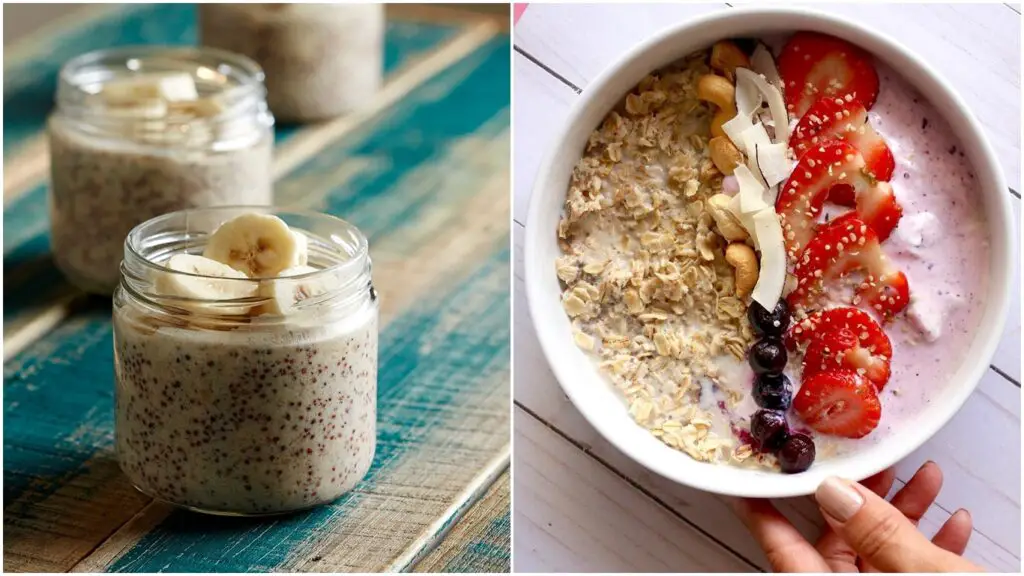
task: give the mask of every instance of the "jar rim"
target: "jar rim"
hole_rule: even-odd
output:
[[[174,270],[154,261],[141,252],[138,245],[145,228],[155,226],[161,222],[180,217],[188,218],[189,214],[234,213],[242,213],[246,211],[278,215],[297,216],[340,226],[345,232],[349,233],[354,243],[347,259],[332,265],[314,271],[287,277],[291,279],[311,278],[321,274],[336,274],[348,268],[357,268],[361,260],[369,258],[368,249],[368,239],[356,226],[341,218],[325,213],[309,210],[282,208],[272,206],[230,205],[212,207],[194,208],[169,212],[145,221],[135,226],[128,234],[125,241],[125,250],[153,271],[166,272],[199,278],[256,283],[274,279],[274,277],[226,279],[222,277],[190,273]],[[331,235],[337,246],[342,244],[336,240],[336,235]]]
[[[79,87],[74,80],[74,74],[87,66],[97,64],[106,59],[128,61],[141,58],[157,56],[164,57],[180,56],[199,61],[202,56],[209,56],[243,72],[241,86],[261,87],[266,78],[263,69],[257,62],[246,56],[217,48],[201,46],[151,45],[127,45],[96,50],[75,56],[63,64],[59,74],[60,80],[72,86]]]
[[[94,137],[119,140],[129,133],[137,145],[157,148],[178,147],[189,149],[212,147],[214,151],[232,150],[253,145],[274,122],[266,103],[265,73],[257,63],[246,56],[215,48],[180,46],[155,45],[151,46],[121,46],[88,52],[66,62],[60,69],[56,98],[56,111],[63,119],[59,126],[72,132]],[[107,82],[122,76],[146,74],[184,73],[192,77],[203,98],[217,100],[221,110],[209,116],[165,115],[154,117],[127,115],[111,115],[105,107],[97,106],[95,100]]]

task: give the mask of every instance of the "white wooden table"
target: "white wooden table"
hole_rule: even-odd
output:
[[[565,398],[539,348],[524,297],[521,251],[529,197],[538,165],[581,89],[628,48],[662,28],[703,13],[732,9],[727,4],[663,4],[655,5],[530,5],[514,28],[514,86],[514,240],[516,248],[514,330],[515,417],[514,482],[514,571],[748,571],[768,569],[765,559],[722,498],[677,485],[645,470],[604,441]],[[1020,459],[1021,356],[1020,281],[1014,285],[1014,304],[998,351],[976,392],[953,420],[935,437],[898,466],[898,489],[927,458],[938,462],[945,474],[945,488],[920,525],[930,535],[959,507],[970,509],[976,526],[966,556],[994,571],[1021,571]],[[1018,223],[1020,218],[1020,5],[858,5],[826,4],[818,9],[843,15],[886,33],[921,55],[956,87],[982,122],[1002,164]],[[778,502],[801,530],[813,537],[822,521],[808,498]]]

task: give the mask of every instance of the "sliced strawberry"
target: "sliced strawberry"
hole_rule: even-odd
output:
[[[793,408],[809,427],[821,433],[853,438],[863,438],[877,427],[881,416],[881,405],[875,387],[865,378],[854,371],[842,369],[834,369],[820,372],[805,378],[793,402]]]
[[[827,196],[828,200],[836,204],[849,207],[855,207],[856,203],[856,190],[851,186],[847,184],[838,184],[831,188]]]
[[[865,281],[857,290],[853,303],[855,306],[863,299],[879,314],[885,317],[891,317],[905,308],[909,301],[909,288],[906,276],[891,263],[881,250],[878,237],[873,230],[851,213],[840,217],[821,227],[806,248],[797,263],[794,271],[797,281],[797,288],[786,298],[793,308],[809,306],[812,297],[820,294],[826,287],[828,282],[855,270],[866,271]]]
[[[780,214],[788,256],[792,259],[797,259],[813,235],[822,206],[831,189],[836,185],[847,184],[855,191],[857,211],[861,219],[879,227],[878,234],[884,241],[896,225],[902,212],[893,195],[891,186],[883,182],[877,182],[864,172],[865,164],[862,156],[849,142],[833,140],[811,149],[803,155],[783,187],[776,203],[776,210]]]
[[[868,122],[868,116],[865,107],[850,95],[844,98],[826,97],[819,98],[802,117],[792,132],[789,143],[798,158],[813,148],[830,140],[845,140],[860,152],[865,161],[865,171],[878,180],[887,181],[891,178],[894,167],[893,155],[883,139]],[[837,190],[832,190],[831,198],[834,202],[844,197],[837,198]],[[852,193],[847,204],[852,206]]]
[[[840,368],[854,371],[870,380],[877,390],[881,390],[890,378],[890,358],[875,354],[866,347],[862,347],[858,335],[846,328],[822,334],[811,342],[804,356],[803,365],[803,378],[808,378],[820,372]]]
[[[860,345],[874,354],[888,359],[892,357],[891,342],[880,325],[866,312],[858,308],[843,306],[817,311],[792,326],[786,336],[786,344],[792,349],[815,340],[825,334],[840,332],[851,332],[857,335]]]
[[[885,241],[897,225],[902,215],[902,207],[896,200],[891,186],[886,182],[877,182],[856,195],[856,211],[860,219],[866,223],[877,235],[880,241]]]
[[[778,61],[778,69],[785,85],[785,95],[788,111],[797,116],[803,116],[816,100],[823,96],[843,98],[848,95],[861,101],[870,110],[878,94],[879,80],[869,54],[863,50],[839,38],[814,32],[798,32],[792,36],[783,48]]]

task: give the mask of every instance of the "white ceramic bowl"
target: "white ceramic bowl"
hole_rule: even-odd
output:
[[[586,87],[552,146],[536,178],[529,209],[525,243],[526,284],[529,307],[542,347],[562,388],[585,418],[615,447],[649,469],[676,482],[715,493],[752,497],[786,497],[810,494],[829,474],[861,480],[898,462],[929,439],[955,414],[973,391],[988,365],[1001,335],[1009,299],[1010,280],[1015,268],[1012,216],[1007,190],[998,162],[979,125],[962,100],[923,60],[888,38],[841,18],[805,9],[742,8],[689,20],[662,32],[632,49]],[[905,79],[931,100],[963,144],[975,169],[991,236],[991,278],[981,323],[960,366],[943,392],[885,441],[866,445],[863,450],[818,461],[806,473],[791,475],[702,463],[664,445],[631,419],[619,394],[599,373],[591,359],[574,344],[569,321],[560,304],[560,289],[553,264],[560,252],[556,242],[556,231],[572,169],[580,157],[589,135],[608,113],[645,75],[693,51],[728,37],[757,37],[799,30],[817,31],[841,37],[864,48],[903,74]]]

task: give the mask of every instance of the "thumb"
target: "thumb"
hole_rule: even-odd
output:
[[[828,523],[839,536],[856,551],[861,560],[884,572],[921,572],[976,571],[977,567],[965,560],[932,544],[900,511],[878,495],[856,483],[830,476],[816,490],[815,497]]]

